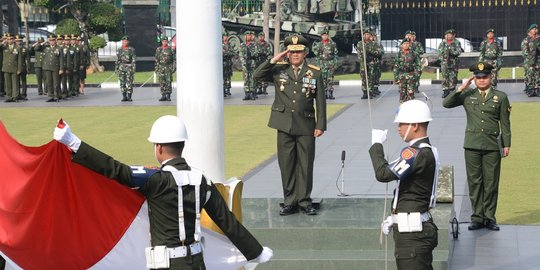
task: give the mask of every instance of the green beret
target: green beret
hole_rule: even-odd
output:
[[[402,40],[400,44],[401,45],[407,42],[408,43],[411,41],[407,38],[406,38]]]
[[[228,32],[224,31],[223,33],[222,31],[222,36],[229,36]]]
[[[369,32],[370,34],[371,35],[375,37],[376,37],[376,35],[375,30],[373,30]]]
[[[328,35],[329,34],[329,30],[330,29],[326,28],[321,32],[321,35],[325,34]]]
[[[535,28],[538,29],[538,25],[535,23],[534,23],[530,25],[527,31],[528,32]]]
[[[486,34],[491,33],[489,32],[494,33],[495,33],[495,30],[493,28],[489,28],[491,29],[486,30]]]
[[[123,40],[128,40],[129,42],[129,36],[125,35],[120,39]]]
[[[472,72],[473,72],[476,77],[481,77],[489,75],[494,67],[490,64],[486,62],[478,62],[474,64],[468,69]]]
[[[165,35],[161,35],[160,40],[160,42],[164,40],[167,40],[168,42],[168,37]]]
[[[244,35],[247,35],[254,34],[254,32],[249,30],[248,30],[244,32]]]
[[[449,29],[445,31],[445,36],[447,34],[451,34],[455,35],[456,34],[456,30],[454,29]]]
[[[410,31],[410,34],[416,36],[416,32],[414,31]]]
[[[307,39],[302,36],[297,34],[294,34],[284,39],[284,46],[290,51],[303,51],[306,49],[305,48],[309,47],[309,43]]]
[[[258,36],[265,36],[264,32],[259,32]]]
[[[405,33],[405,35],[412,34],[412,31],[411,30],[407,30]]]

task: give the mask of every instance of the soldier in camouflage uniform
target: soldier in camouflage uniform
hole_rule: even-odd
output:
[[[359,41],[356,47],[360,64],[360,75],[362,79],[362,87],[363,95],[361,99],[373,98],[375,72],[373,72],[374,66],[378,60],[375,59],[382,57],[384,51],[381,46],[371,40],[371,36],[370,32],[366,30],[363,35],[363,40]],[[366,66],[364,68],[364,47],[365,47]],[[367,71],[367,78],[366,75],[366,69]],[[370,93],[368,96],[368,90]]]
[[[254,41],[254,35],[253,31],[245,31],[244,36],[245,42],[241,44],[240,49],[240,56],[242,64],[243,75],[244,83],[244,88],[245,96],[242,100],[255,100],[257,97],[255,91],[255,83],[253,79],[253,72],[255,69],[256,59],[258,54],[257,51],[257,47]]]
[[[160,84],[160,88],[162,97],[158,101],[171,101],[170,97],[172,92],[172,82],[173,74],[176,70],[176,54],[174,50],[168,45],[168,39],[166,35],[161,35],[161,46],[156,49],[155,60],[155,71],[158,77]]]
[[[540,95],[540,39],[538,35],[538,24],[532,24],[528,29],[528,34],[523,40],[521,44],[522,55],[524,60],[523,64],[525,75],[525,91],[528,97],[532,97]]]
[[[455,33],[456,33],[454,29],[450,29],[445,32],[445,38],[440,44],[438,48],[438,53],[443,77],[443,81],[442,85],[443,89],[443,93],[442,97],[444,98],[450,94],[450,92],[455,90],[457,83],[457,79],[459,64],[459,58],[458,58],[461,53],[461,45],[459,41],[455,37]]]
[[[237,55],[229,41],[229,34],[224,32],[222,36],[222,46],[223,68],[223,85],[224,97],[231,96],[231,92],[230,91],[231,87],[231,83],[233,72],[233,58]]]
[[[25,37],[21,35],[17,35],[15,41],[20,50],[22,60],[22,64],[21,73],[18,75],[19,79],[19,84],[20,86],[19,91],[18,100],[22,100],[24,101],[28,100],[27,97],[27,74],[29,73],[30,63],[30,58],[28,50],[23,44],[22,42],[24,38]]]
[[[121,91],[123,97],[121,101],[123,102],[128,101],[132,102],[133,84],[133,80],[135,72],[136,64],[136,60],[135,49],[129,45],[129,37],[125,35],[122,39],[122,47],[118,49],[117,53],[117,57],[115,69],[115,73],[119,76],[120,87]]]
[[[422,45],[420,42],[416,41],[416,35],[415,31],[408,31],[408,38],[406,34],[406,36],[410,41],[410,50],[418,55],[418,56],[421,61],[421,57],[424,53],[424,50]],[[419,93],[420,78],[421,78],[422,72],[422,64],[421,66],[420,64],[419,69],[417,72],[417,77],[414,78],[414,91],[415,93]]]
[[[399,85],[400,99],[400,103],[410,100],[414,99],[414,92],[416,79],[418,76],[418,72],[421,68],[420,56],[410,48],[412,42],[407,39],[403,39],[400,52],[396,56],[394,60],[394,66],[393,70],[394,74],[394,83]]]
[[[322,41],[313,43],[313,52],[316,56],[317,60],[317,64],[321,69],[321,74],[325,91],[325,95],[327,99],[336,99],[333,95],[333,91],[334,72],[338,62],[338,51],[336,43],[330,39],[328,34],[328,30],[324,30],[321,35]]]
[[[22,59],[19,47],[14,44],[14,39],[12,35],[8,35],[0,47],[3,53],[2,70],[4,74],[6,97],[5,102],[17,102],[19,93],[19,81],[18,76],[21,72],[22,68]]]
[[[379,52],[375,54],[374,53],[373,62],[372,76],[373,78],[373,94],[376,98],[381,92],[379,90],[380,83],[380,79],[382,74],[382,60],[384,53],[384,49],[382,45],[377,41],[377,37],[375,31],[371,31],[370,33],[371,37],[371,40],[376,52]]]
[[[498,73],[502,66],[502,59],[503,49],[501,45],[494,39],[494,29],[488,29],[486,32],[486,39],[483,40],[480,45],[480,49],[479,62],[486,62],[490,64],[494,67],[491,73],[491,85],[496,88],[498,80],[497,81]]]
[[[38,51],[36,50],[36,46],[45,44],[44,43],[44,38],[40,37],[37,42],[32,45],[31,49],[31,53],[33,53],[35,58],[34,67],[34,69],[36,76],[38,94],[43,96],[44,92],[43,75],[42,64],[43,66],[43,56],[44,56],[42,51]],[[47,94],[46,90],[45,94]]]
[[[265,40],[265,36],[263,31],[258,34],[258,42],[256,43],[257,49],[257,56],[256,63],[255,67],[257,67],[273,56],[273,52],[270,43]],[[256,94],[261,94],[268,95],[267,89],[268,85],[268,83],[263,81],[257,81],[256,84]]]

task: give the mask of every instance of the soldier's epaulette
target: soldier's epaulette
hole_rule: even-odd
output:
[[[276,62],[277,65],[281,65],[288,64],[288,62],[286,61],[280,61]]]
[[[320,71],[320,67],[317,66],[312,64],[309,64],[308,67],[315,70]]]

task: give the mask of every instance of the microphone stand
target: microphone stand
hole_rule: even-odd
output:
[[[348,194],[344,193],[345,189],[345,184],[344,171],[345,151],[342,152],[341,169],[341,173],[340,171],[341,179],[341,188],[340,193],[336,196],[343,197],[350,196],[350,194]]]

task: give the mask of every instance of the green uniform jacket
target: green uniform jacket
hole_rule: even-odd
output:
[[[28,72],[28,70],[30,67],[30,61],[29,52],[27,48],[23,46],[19,46],[20,50],[22,59],[22,64],[21,71],[24,72]]]
[[[411,147],[418,152],[410,172],[406,178],[400,181],[398,201],[396,210],[400,213],[419,212],[424,212],[429,210],[429,204],[431,196],[436,166],[436,162],[431,148],[427,147],[419,148],[422,143],[430,144],[429,138],[423,138],[414,143]],[[399,179],[390,169],[388,162],[384,157],[383,145],[379,143],[374,143],[369,150],[369,152],[375,172],[376,179],[380,182],[389,182]],[[407,147],[401,152],[406,151]]]
[[[268,126],[275,129],[285,132],[291,135],[313,135],[314,129],[326,130],[326,103],[325,94],[319,68],[304,63],[298,74],[298,79],[295,79],[293,68],[288,62],[273,64],[268,59],[256,69],[254,75],[254,80],[269,81],[273,81],[275,88],[275,97]],[[310,92],[306,94],[302,92],[303,86],[303,80],[310,77],[315,83],[313,84],[315,93]],[[316,113],[314,106],[314,98],[316,101]]]
[[[80,47],[77,45],[70,45],[70,49],[69,51],[71,55],[70,57],[72,62],[72,71],[75,72],[79,70],[80,62]]]
[[[50,46],[46,46],[38,45],[37,47],[36,45],[36,50],[41,51],[41,49],[44,53],[43,64],[42,66],[43,70],[56,71],[65,69],[64,68],[64,64],[61,60],[63,57],[63,51],[61,47],[57,45],[53,46],[55,47]]]
[[[149,209],[150,229],[152,246],[163,245],[170,247],[180,246],[178,223],[178,187],[171,173],[160,170],[152,175],[138,190],[146,197]],[[201,206],[232,242],[249,261],[261,255],[262,247],[258,242],[232,214],[215,186],[203,179],[200,186]],[[73,161],[122,184],[131,187],[137,186],[132,177],[132,169],[127,165],[121,163],[83,142],[73,157]],[[194,243],[195,219],[195,191],[193,186],[183,186],[184,211],[186,234],[186,244]],[[163,164],[172,166],[179,170],[191,170],[184,158],[175,158]]]
[[[33,53],[35,57],[34,68],[42,68],[43,63],[44,55],[43,51],[40,51],[36,50],[36,46],[38,46],[38,45],[31,47],[31,53]]]
[[[510,115],[511,107],[507,95],[503,92],[498,90],[490,89],[485,101],[483,101],[478,89],[467,89],[461,92],[451,92],[443,101],[444,108],[452,108],[462,105],[466,111],[467,119],[467,123],[464,144],[464,148],[479,150],[498,150],[502,147],[511,147]],[[501,145],[499,143],[499,137]]]
[[[3,53],[2,72],[11,73],[13,73],[22,72],[23,64],[22,54],[20,48],[14,44],[10,46],[5,44],[0,46],[2,47]]]

